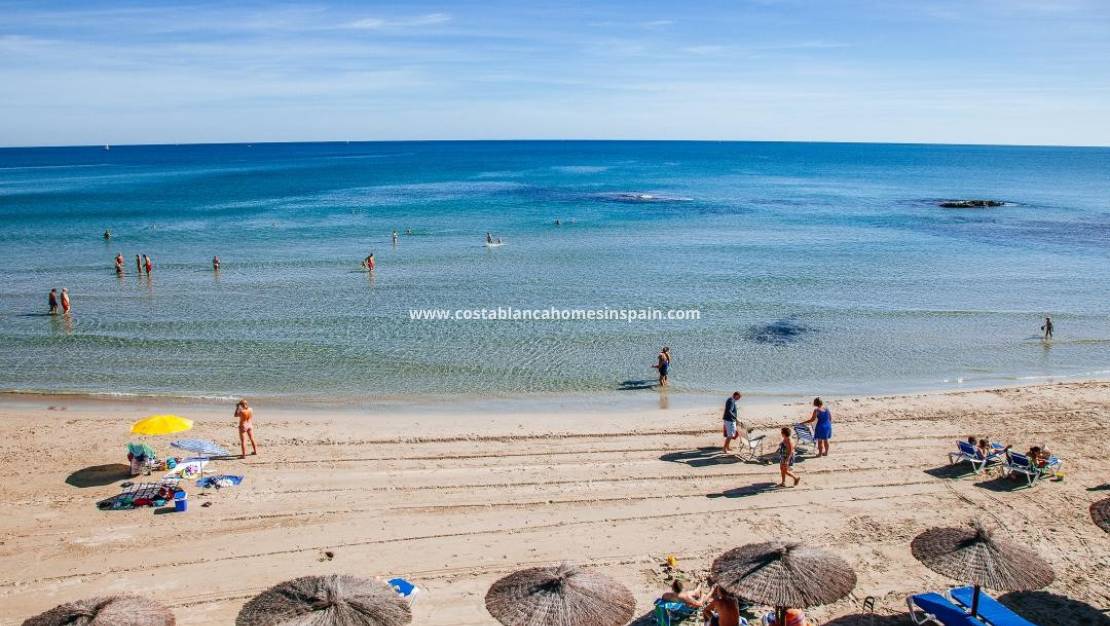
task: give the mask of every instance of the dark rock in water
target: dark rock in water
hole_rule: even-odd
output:
[[[939,206],[943,208],[955,208],[959,209],[970,208],[984,208],[1005,206],[1006,202],[1002,201],[985,199],[969,199],[967,200],[948,200],[939,202]]]
[[[759,343],[766,343],[778,345],[784,345],[800,339],[804,335],[813,330],[791,319],[782,319],[768,324],[751,327],[746,335],[749,340]]]

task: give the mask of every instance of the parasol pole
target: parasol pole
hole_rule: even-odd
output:
[[[786,626],[787,607],[782,606],[775,606],[776,618],[776,626]]]
[[[971,617],[976,617],[978,609],[980,594],[980,585],[976,584],[974,588],[971,611]]]

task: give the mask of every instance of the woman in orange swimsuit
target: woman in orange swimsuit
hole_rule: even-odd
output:
[[[253,433],[253,411],[245,400],[240,400],[237,405],[235,415],[239,421],[238,427],[241,445],[241,458],[245,458],[246,454],[245,448],[246,440],[249,438],[252,448],[252,455],[257,455],[257,449]]]

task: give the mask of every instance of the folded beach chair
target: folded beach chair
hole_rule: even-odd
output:
[[[764,454],[763,446],[766,435],[753,435],[751,431],[745,426],[741,424],[738,429],[738,442],[739,448],[736,454],[739,458],[746,460],[759,460]]]
[[[1062,466],[1062,461],[1053,456],[1044,467],[1038,467],[1024,454],[1010,452],[1003,469],[1006,476],[1016,473],[1023,475],[1027,481],[1027,486],[1031,486],[1044,476],[1049,475],[1055,476]]]
[[[977,612],[979,619],[992,626],[1038,626],[1018,615],[981,590]],[[949,594],[956,604],[970,609],[973,600],[974,588],[969,586],[950,589]]]
[[[395,592],[410,604],[412,604],[421,590],[416,585],[405,579],[399,577],[390,579],[386,582]]]
[[[697,613],[697,609],[689,606],[681,602],[669,602],[665,601],[660,598],[655,601],[655,608],[654,615],[656,626],[671,626],[680,623],[693,616]]]
[[[813,450],[817,447],[813,432],[808,425],[802,424],[794,424],[795,437],[797,442],[796,446],[800,452],[802,449]]]
[[[984,458],[977,447],[965,441],[957,441],[958,450],[954,452],[949,452],[948,454],[951,464],[967,461],[972,466],[974,473],[980,473],[989,466],[1002,463],[1006,460],[1003,453],[996,448]]]
[[[941,595],[931,592],[910,596],[907,600],[911,620],[917,625],[935,624],[941,626],[986,626],[982,621],[971,617],[961,608],[957,606]]]

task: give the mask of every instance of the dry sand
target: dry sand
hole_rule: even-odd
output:
[[[1041,625],[1103,623],[1105,616],[1087,606],[1110,608],[1110,538],[1088,518],[1088,503],[1106,496],[1110,477],[1110,382],[1086,382],[951,393],[832,399],[835,427],[831,457],[800,462],[801,487],[776,490],[777,468],[719,456],[719,407],[706,401],[662,411],[651,393],[642,394],[644,407],[585,405],[555,400],[519,411],[402,409],[367,416],[356,411],[256,407],[261,456],[216,462],[220,471],[247,475],[242,487],[191,495],[189,513],[156,515],[151,509],[102,513],[93,504],[120,489],[129,421],[166,407],[198,419],[191,436],[236,442],[231,406],[13,396],[0,401],[0,624],[15,624],[58,603],[97,594],[129,590],[161,598],[175,610],[180,624],[231,624],[244,601],[276,582],[301,575],[332,573],[409,577],[427,590],[415,607],[416,625],[492,625],[482,603],[491,582],[517,568],[566,560],[601,568],[634,590],[643,616],[661,589],[659,561],[673,553],[687,572],[702,572],[722,550],[750,542],[793,536],[834,550],[856,566],[860,581],[850,598],[810,612],[820,623],[859,612],[866,596],[874,596],[881,626],[903,623],[906,595],[951,584],[912,559],[910,538],[930,526],[965,523],[976,517],[1044,555],[1058,574],[1048,593],[1012,596]],[[1020,490],[997,475],[967,476],[944,467],[955,440],[972,433],[1023,446],[1043,443],[1066,459],[1066,479]],[[801,398],[797,403],[741,404],[745,419],[774,442],[774,430],[807,414]],[[1055,618],[1045,616],[1049,601],[1056,606]],[[871,623],[839,618],[834,624]]]

